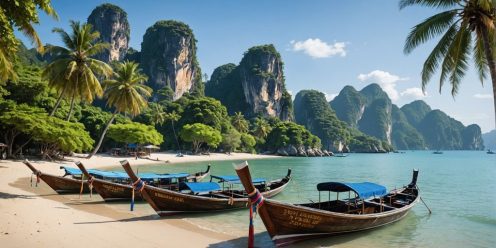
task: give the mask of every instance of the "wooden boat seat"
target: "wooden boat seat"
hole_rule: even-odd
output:
[[[371,205],[380,206],[378,207],[382,206],[384,209],[385,210],[392,210],[397,208],[395,207],[384,204],[379,203],[371,201],[367,201],[364,203]]]

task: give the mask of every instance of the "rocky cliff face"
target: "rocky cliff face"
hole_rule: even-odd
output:
[[[120,60],[122,60],[127,53],[130,36],[130,27],[127,18],[127,13],[118,6],[110,4],[102,4],[94,9],[88,18],[88,23],[93,25],[94,30],[100,32],[100,40],[110,44],[110,49],[103,52],[96,57],[105,62]]]
[[[196,41],[192,31],[189,26],[181,22],[167,20],[169,21],[159,21],[147,29],[141,45],[141,64],[145,72],[149,77],[149,85],[156,91],[167,86],[171,88],[174,92],[173,100],[175,100],[181,97],[185,93],[199,91],[203,94],[200,68],[196,56]]]
[[[392,121],[391,117],[392,107],[391,101],[383,90],[376,84],[370,84],[360,91],[359,92],[350,86],[346,86],[333,101],[330,102],[331,107],[336,111],[337,116],[351,127],[357,128],[364,133],[386,141],[391,145],[392,139]]]
[[[206,95],[213,97],[221,101],[228,109],[228,113],[243,112],[248,118],[259,115],[267,117],[275,117],[284,121],[293,119],[292,102],[291,97],[285,88],[283,70],[283,63],[279,54],[276,50],[273,45],[264,45],[250,48],[245,54],[239,65],[230,64],[222,65],[215,69],[210,80],[206,84],[205,89]]]
[[[481,130],[479,126],[475,124],[473,124],[468,126],[462,130],[462,149],[467,150],[483,150],[484,148],[484,143],[482,138],[482,134]]]
[[[275,49],[273,45],[264,45],[250,48],[245,54],[241,62],[239,71],[246,102],[250,107],[251,115],[259,114],[268,117],[277,117],[283,120],[287,120],[292,119],[291,102],[291,98],[287,92],[284,85],[283,64],[280,55]]]
[[[479,126],[474,124],[466,127],[460,122],[450,117],[440,110],[431,110],[430,106],[420,100],[404,105],[401,109],[392,103],[386,93],[376,84],[370,84],[359,92],[350,86],[346,86],[340,93],[330,104],[336,112],[337,116],[351,127],[356,127],[364,133],[375,137],[391,144],[397,149],[443,149],[450,150],[467,149],[478,150],[483,149],[483,143]]]
[[[351,86],[345,86],[341,91],[330,103],[331,107],[336,111],[338,118],[344,121],[352,127],[358,127],[358,122],[362,117],[365,110],[366,99],[356,89]]]

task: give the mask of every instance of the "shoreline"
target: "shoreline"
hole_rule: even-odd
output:
[[[37,187],[31,186],[31,172],[21,161],[5,160],[0,160],[0,218],[0,242],[7,247],[24,247],[30,245],[39,246],[72,247],[80,247],[87,246],[89,241],[93,246],[104,247],[117,245],[132,246],[137,245],[149,247],[161,247],[165,244],[172,247],[185,246],[200,247],[215,246],[215,244],[223,244],[240,245],[240,237],[205,229],[184,220],[179,216],[160,218],[146,202],[138,204],[138,211],[130,212],[124,204],[106,204],[95,191],[92,198],[87,194],[79,198],[79,195],[59,195],[43,182]],[[56,175],[61,175],[60,166],[70,164],[71,167],[76,167],[72,162],[81,161],[88,168],[97,169],[119,166],[119,161],[126,159],[134,166],[161,164],[178,164],[202,162],[227,161],[280,158],[280,156],[241,153],[225,154],[213,153],[209,155],[186,155],[182,157],[177,157],[171,153],[152,153],[151,157],[159,160],[141,159],[136,160],[130,157],[115,157],[107,155],[97,155],[90,159],[86,159],[79,155],[68,157],[64,160],[51,162],[39,160],[32,161],[36,167],[44,172]]]

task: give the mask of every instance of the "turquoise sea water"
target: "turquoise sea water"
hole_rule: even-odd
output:
[[[293,169],[293,182],[279,195],[275,199],[286,202],[299,203],[319,200],[315,185],[320,182],[331,181],[344,181],[353,182],[370,181],[385,185],[389,190],[407,184],[411,178],[413,168],[420,169],[418,184],[421,190],[421,195],[433,212],[430,216],[420,201],[406,218],[394,224],[375,230],[299,243],[295,247],[319,247],[324,246],[345,247],[493,247],[496,243],[496,156],[477,151],[447,151],[439,156],[426,151],[408,151],[401,154],[351,154],[345,158],[326,157],[322,158],[280,158],[249,161],[253,176],[274,179],[284,176],[288,167]],[[246,236],[248,231],[248,209],[210,215],[206,214],[182,216],[185,220],[206,229],[227,233],[240,237]],[[182,171],[191,172],[203,170],[206,163],[196,163],[159,166],[141,166],[139,172],[178,172]],[[258,217],[255,224],[257,246],[271,246],[271,241],[261,221]],[[212,162],[212,174],[220,175],[235,174],[230,160],[221,162]],[[236,247],[233,243],[225,242],[212,247]]]

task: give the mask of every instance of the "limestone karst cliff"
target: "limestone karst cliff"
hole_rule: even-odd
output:
[[[206,94],[220,100],[223,104],[227,106],[229,113],[242,112],[248,117],[258,116],[274,117],[284,120],[292,120],[293,116],[291,96],[287,91],[285,87],[283,69],[283,63],[280,55],[273,45],[263,45],[250,48],[244,55],[239,65],[227,64],[219,67],[215,70],[206,86]]]
[[[148,75],[149,79],[148,84],[153,88],[155,92],[167,86],[174,90],[173,99],[176,100],[186,93],[198,92],[203,95],[203,88],[201,80],[201,72],[196,55],[196,41],[193,32],[188,25],[181,22],[170,20],[163,20],[157,22],[146,30],[141,47],[140,58],[143,71]]]
[[[128,49],[130,37],[130,27],[127,18],[127,14],[124,10],[117,6],[112,4],[102,4],[94,9],[88,18],[88,23],[93,25],[93,29],[100,33],[100,41],[102,41],[110,44],[110,48],[97,55],[97,58],[105,62],[120,60],[122,60],[126,54]]]

